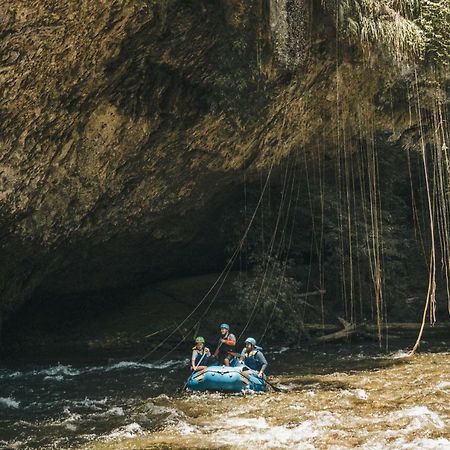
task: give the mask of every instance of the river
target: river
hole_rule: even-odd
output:
[[[188,375],[187,358],[181,357],[157,363],[136,363],[130,360],[84,362],[79,359],[58,364],[7,363],[0,366],[0,449],[78,449],[232,448],[367,449],[450,449],[450,363],[449,342],[439,341],[426,346],[413,358],[407,358],[406,345],[399,343],[389,352],[379,352],[375,344],[351,345],[338,344],[306,349],[272,349],[267,351],[271,370],[271,381],[283,391],[260,394],[191,394],[177,392]]]

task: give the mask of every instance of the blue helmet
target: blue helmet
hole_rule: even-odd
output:
[[[225,329],[229,330],[230,328],[230,326],[226,323],[222,323],[219,328],[224,329]]]
[[[253,345],[256,346],[256,340],[254,338],[250,337],[248,337],[245,341],[245,343],[248,343]]]

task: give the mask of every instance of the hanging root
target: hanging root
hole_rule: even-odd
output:
[[[436,303],[435,299],[436,287],[436,255],[435,244],[434,221],[434,214],[432,197],[428,173],[428,165],[426,153],[426,147],[421,111],[421,107],[420,96],[418,86],[418,82],[417,71],[415,71],[415,83],[417,99],[417,113],[420,132],[420,141],[422,158],[426,188],[429,219],[431,239],[431,244],[429,270],[429,280],[426,300],[422,320],[422,324],[414,346],[409,355],[414,355],[420,344],[428,311],[430,314],[430,323],[433,325],[436,319],[435,316]]]

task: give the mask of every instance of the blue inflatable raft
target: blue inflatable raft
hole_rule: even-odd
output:
[[[249,390],[259,392],[266,391],[266,385],[265,378],[259,378],[257,372],[244,365],[240,365],[233,367],[221,366],[216,365],[208,366],[206,370],[192,373],[188,379],[186,384],[186,388],[193,391],[208,391],[231,392],[235,393]]]

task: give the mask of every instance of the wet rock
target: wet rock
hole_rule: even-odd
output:
[[[236,211],[228,203],[242,183],[244,171],[249,179],[258,177],[297,148],[305,149],[313,143],[333,142],[336,129],[333,119],[336,110],[334,42],[321,42],[309,55],[309,65],[297,73],[288,72],[274,63],[268,11],[260,1],[245,3],[229,0],[220,4],[203,1],[167,2],[128,1],[6,0],[1,12],[0,71],[0,240],[2,264],[0,268],[0,311],[12,311],[29,298],[65,294],[138,286],[176,274],[195,274],[220,269],[225,259],[226,232],[217,232],[223,217]],[[339,117],[347,123],[373,113],[373,98],[380,88],[380,74],[346,62],[340,72],[341,84],[348,86],[340,99],[345,113]],[[380,129],[391,129],[392,110],[377,123]]]

